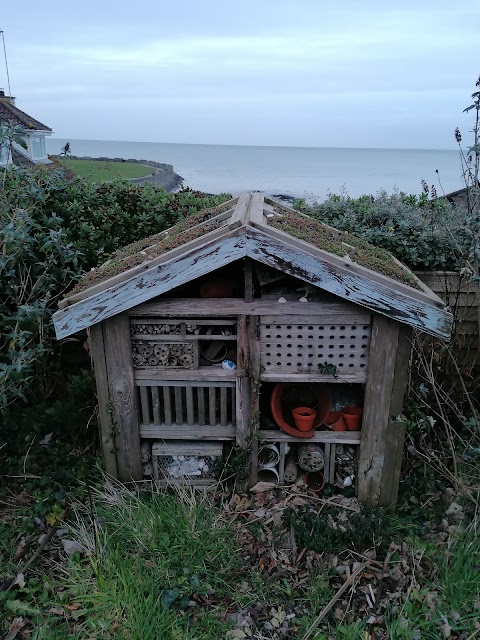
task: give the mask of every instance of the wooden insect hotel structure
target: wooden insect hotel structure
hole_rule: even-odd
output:
[[[186,218],[168,230],[117,251],[105,265],[86,274],[53,317],[59,340],[88,328],[96,379],[103,453],[106,471],[124,481],[150,478],[158,483],[185,482],[199,486],[213,483],[224,459],[243,448],[247,453],[249,482],[265,479],[280,483],[306,481],[314,491],[322,481],[344,485],[354,484],[359,500],[373,504],[394,504],[398,488],[405,428],[401,413],[409,359],[411,328],[448,340],[453,319],[444,303],[390,254],[354,237],[338,231],[258,193],[244,195]]]

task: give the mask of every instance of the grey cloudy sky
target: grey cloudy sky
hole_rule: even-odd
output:
[[[468,130],[468,117],[462,114],[480,72],[480,0],[403,0],[397,3],[380,0],[241,0],[184,0],[180,2],[115,0],[45,1],[26,0],[20,4],[5,1],[0,13],[0,28],[5,32],[12,88],[18,106],[52,127],[57,137],[113,140],[260,145],[426,148],[454,148],[452,131],[458,125]],[[7,86],[3,61],[0,65],[0,86]]]

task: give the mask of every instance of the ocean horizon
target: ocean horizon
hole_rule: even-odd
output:
[[[114,141],[47,138],[47,149],[49,154],[58,154],[68,140],[72,154],[78,156],[152,160],[173,165],[174,171],[183,177],[185,186],[211,193],[227,192],[235,195],[250,190],[263,191],[271,195],[323,200],[331,193],[344,193],[354,197],[384,190],[388,192],[399,191],[418,194],[422,189],[421,180],[435,186],[437,193],[454,191],[463,187],[459,152],[454,150],[392,149],[219,145]]]

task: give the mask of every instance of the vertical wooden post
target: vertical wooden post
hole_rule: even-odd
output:
[[[251,303],[253,300],[253,268],[252,261],[249,257],[245,258],[244,284],[244,299],[246,303]]]
[[[248,377],[249,361],[249,336],[247,316],[241,315],[237,317],[237,374],[235,396],[236,402],[235,406],[236,416],[236,444],[244,449],[247,445],[249,438],[250,400],[250,386]]]
[[[402,412],[403,403],[408,377],[411,346],[412,328],[401,324],[399,337],[390,410],[390,421],[388,427],[384,469],[379,504],[389,506],[394,509],[396,505],[399,485],[405,437],[406,422]]]
[[[115,422],[116,430],[117,462],[118,477],[121,481],[142,480],[143,474],[140,446],[138,404],[134,377],[129,320],[127,315],[119,314],[103,322],[106,366],[110,396],[113,407],[113,418]]]
[[[358,496],[360,501],[374,505],[379,505],[385,459],[387,432],[390,421],[390,412],[399,334],[399,322],[375,314],[373,318],[365,393],[363,423],[359,450],[358,469]]]
[[[250,383],[249,431],[252,444],[251,447],[252,451],[250,475],[249,482],[250,486],[254,485],[257,481],[258,459],[258,422],[260,399],[260,368],[261,370],[260,353],[259,316],[253,315],[249,318],[248,332],[249,348],[249,362],[248,371]]]
[[[117,477],[117,467],[113,426],[109,408],[110,404],[110,399],[104,345],[102,323],[91,326],[89,330],[91,353],[95,375],[98,406],[98,416],[99,422],[100,440],[105,470],[110,476]]]

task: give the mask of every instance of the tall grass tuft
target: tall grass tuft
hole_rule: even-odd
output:
[[[92,509],[77,514],[77,522],[70,534],[87,549],[85,555],[70,563],[70,595],[80,607],[77,611],[83,634],[90,639],[126,638],[148,640],[210,639],[224,636],[229,624],[221,621],[229,596],[236,560],[234,538],[224,521],[220,521],[215,510],[205,497],[188,489],[177,490],[177,494],[152,490],[148,493],[140,495],[109,479],[104,488],[95,490],[92,497]]]

